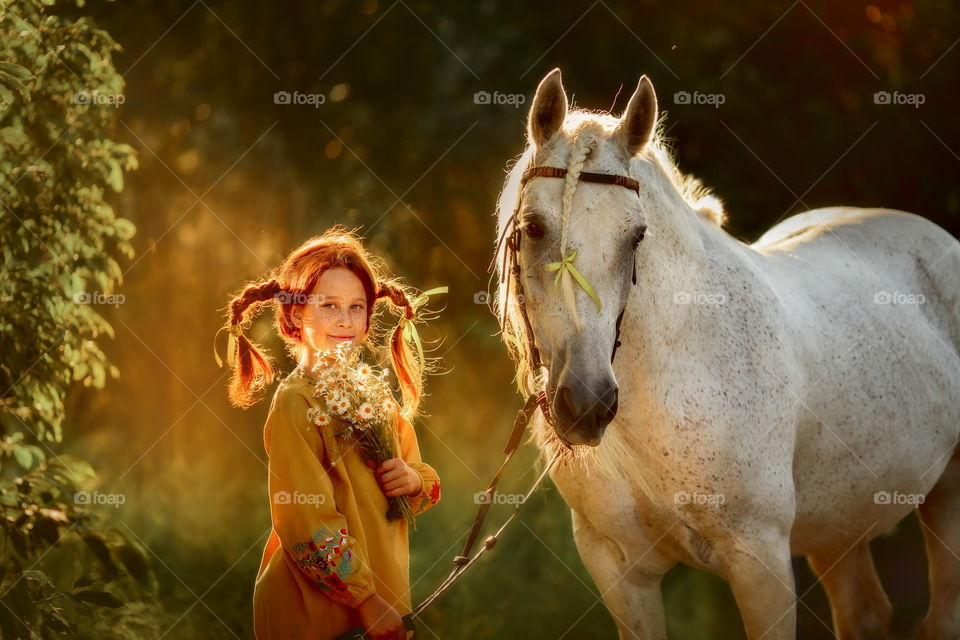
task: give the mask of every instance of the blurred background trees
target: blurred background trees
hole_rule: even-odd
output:
[[[106,520],[140,542],[155,569],[168,639],[250,637],[252,585],[269,526],[262,430],[267,401],[245,412],[230,409],[224,396],[227,371],[215,367],[210,349],[228,294],[275,265],[302,240],[338,222],[357,227],[394,270],[417,288],[450,285],[445,310],[424,334],[437,340],[449,374],[431,379],[425,417],[417,426],[423,453],[444,478],[444,501],[422,517],[411,542],[414,600],[428,593],[446,571],[472,521],[473,495],[493,471],[519,401],[511,385],[512,370],[484,301],[493,242],[493,209],[507,162],[522,151],[526,108],[543,73],[558,65],[574,105],[618,113],[643,72],[653,79],[681,167],[703,179],[727,203],[730,233],[748,242],[788,214],[831,203],[910,209],[960,234],[960,132],[954,111],[960,8],[944,0],[669,2],[661,0],[576,2],[328,0],[279,4],[213,0],[92,2],[78,6],[51,1],[43,20],[36,2],[4,2],[3,40],[0,70],[3,171],[3,377],[7,435],[23,430],[36,448],[4,460],[3,472],[18,473],[11,460],[49,454],[14,418],[52,440],[50,450],[91,461],[102,492],[126,496],[124,504],[99,510]],[[574,550],[568,512],[550,487],[537,497],[494,553],[426,616],[423,635],[443,637],[614,638],[614,627]],[[725,583],[682,567],[667,577],[666,599],[674,638],[741,637],[739,618]],[[915,523],[910,520],[875,543],[880,573],[897,607],[895,624],[902,634],[915,626],[925,610],[925,565]],[[805,564],[799,560],[801,638],[829,638],[829,611]],[[523,486],[532,478],[537,453],[528,447],[503,486]],[[250,333],[282,361],[282,346],[265,314]],[[920,106],[877,102],[877,92],[924,96]],[[123,97],[85,105],[70,103],[71,90]],[[275,101],[277,92],[321,95],[313,104]],[[683,92],[724,96],[718,106],[683,101]],[[514,97],[511,102],[484,101],[484,94]],[[90,305],[73,302],[76,292],[91,294]]]

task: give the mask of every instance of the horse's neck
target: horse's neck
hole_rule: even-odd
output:
[[[745,253],[746,249],[714,223],[691,208],[663,175],[659,198],[661,206],[652,207],[648,219],[649,237],[642,243],[637,255],[637,284],[629,300],[624,338],[642,346],[645,355],[652,356],[650,366],[658,368],[658,355],[664,358],[675,357],[677,345],[695,340],[718,339],[742,328],[739,306],[727,304],[734,288],[741,291],[746,280],[751,288],[763,286]]]

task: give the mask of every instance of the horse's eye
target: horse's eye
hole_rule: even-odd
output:
[[[524,229],[528,237],[535,239],[540,239],[543,235],[543,231],[541,227],[535,223],[531,222],[524,225]]]

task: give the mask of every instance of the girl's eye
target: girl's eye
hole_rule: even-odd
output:
[[[535,239],[540,239],[543,235],[543,231],[541,227],[537,224],[533,222],[525,224],[524,229],[528,237]]]

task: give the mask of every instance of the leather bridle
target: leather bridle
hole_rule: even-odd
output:
[[[510,220],[505,224],[498,243],[498,247],[505,243],[501,267],[501,281],[507,288],[505,300],[509,299],[511,283],[520,299],[519,310],[526,331],[528,360],[534,372],[543,367],[539,351],[536,345],[532,329],[523,300],[523,290],[518,256],[524,229],[516,223],[522,203],[522,192],[528,181],[534,177],[563,178],[567,175],[567,169],[548,166],[533,166],[524,171],[520,182],[517,206]],[[639,183],[636,179],[623,175],[587,172],[580,172],[578,181],[625,187],[639,194]],[[610,362],[614,361],[617,350],[621,345],[619,338],[621,325],[625,308],[617,316],[615,339]],[[501,330],[506,328],[506,305],[504,303],[500,320]],[[632,284],[636,285],[636,258],[634,254]],[[508,261],[511,278],[507,276]]]

